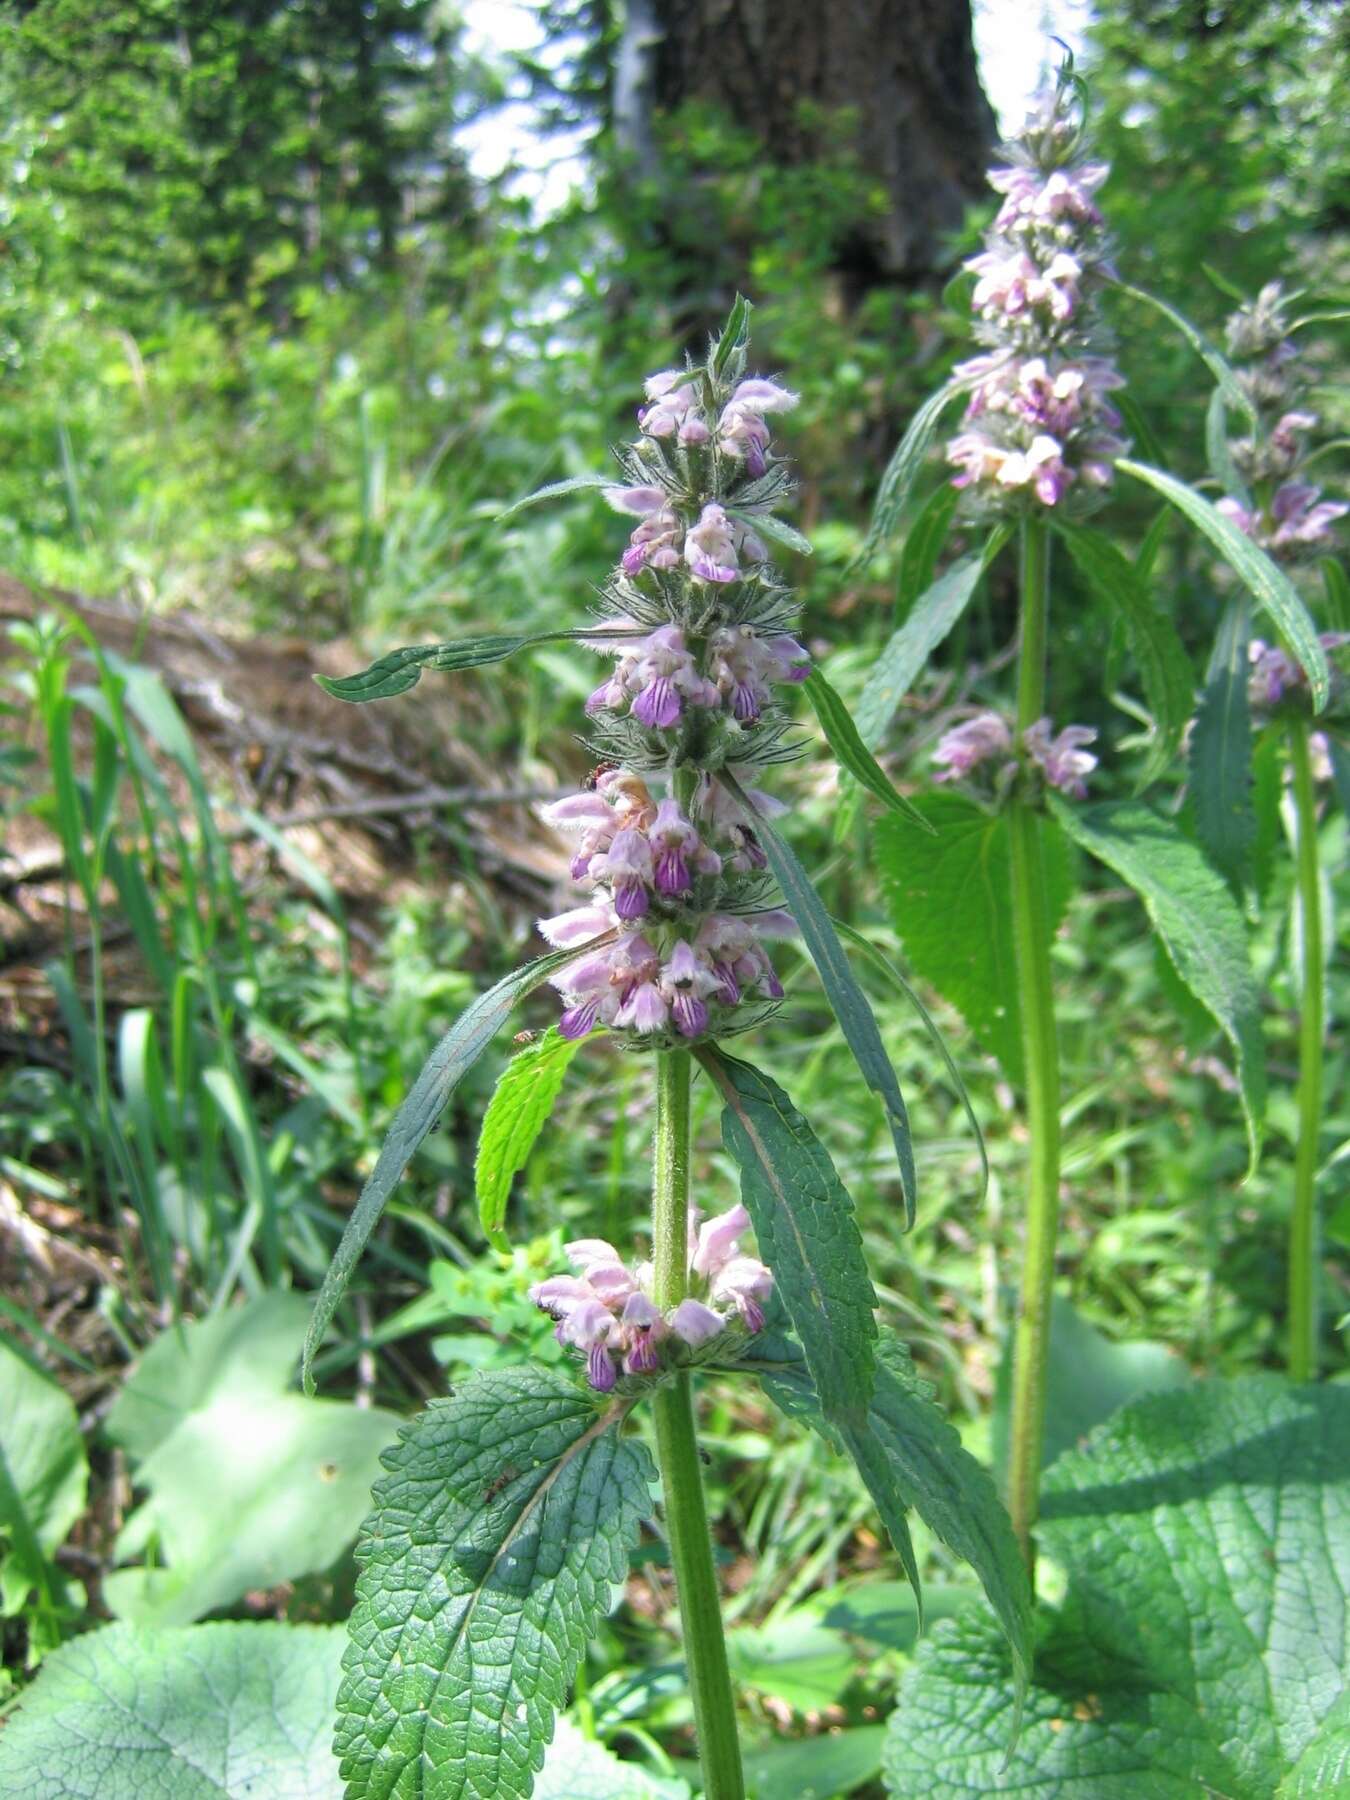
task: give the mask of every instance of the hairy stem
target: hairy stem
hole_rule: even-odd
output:
[[[1024,1259],[1015,1332],[1008,1477],[1009,1511],[1027,1563],[1033,1562],[1033,1534],[1038,1508],[1059,1191],[1059,1068],[1049,948],[1048,909],[1040,814],[1030,798],[1018,793],[1010,807],[1013,930],[1021,1011],[1029,1152]],[[1021,628],[1017,724],[1019,734],[1044,715],[1048,604],[1049,538],[1043,521],[1024,519],[1021,537]]]
[[[691,1379],[685,1372],[657,1389],[653,1402],[666,1520],[680,1606],[683,1638],[706,1800],[743,1800],[744,1787],[734,1707],[694,1421]],[[658,1052],[653,1194],[654,1298],[663,1311],[678,1304],[687,1291],[687,1215],[689,1199],[691,1054],[687,1051]]]
[[[1315,1188],[1323,1081],[1324,977],[1317,817],[1307,722],[1299,719],[1289,726],[1297,836],[1297,879],[1302,953],[1299,1038],[1298,1127],[1289,1246],[1288,1304],[1289,1322],[1288,1373],[1294,1381],[1310,1381],[1317,1376],[1319,1325],[1319,1236]]]

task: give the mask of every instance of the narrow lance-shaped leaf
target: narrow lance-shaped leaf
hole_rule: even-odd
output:
[[[1125,459],[1118,459],[1115,466],[1161,492],[1210,539],[1250,592],[1270,616],[1307,675],[1318,712],[1326,705],[1330,687],[1327,663],[1314,623],[1287,577],[1261,549],[1192,488],[1157,469]]]
[[[729,515],[741,521],[757,534],[797,554],[808,556],[813,555],[813,547],[808,539],[794,527],[770,513],[753,508],[730,505],[725,509]]]
[[[831,750],[840,766],[889,809],[909,818],[926,830],[932,829],[910,801],[897,791],[862,740],[845,703],[818,668],[813,668],[803,684]]]
[[[811,1127],[780,1087],[756,1068],[709,1046],[697,1053],[723,1100],[722,1129],[725,1148],[740,1169],[742,1198],[754,1225],[761,1257],[773,1271],[775,1290],[799,1333],[824,1415],[834,1424],[860,1430],[872,1389],[875,1293],[872,1288],[852,1200]]]
[[[925,505],[906,533],[901,553],[895,605],[895,626],[899,628],[916,602],[934,583],[942,550],[950,533],[954,515],[961,499],[961,492],[946,480]]]
[[[609,1608],[612,1587],[625,1579],[640,1520],[650,1511],[651,1460],[639,1441],[619,1435],[630,1401],[597,1413],[594,1397],[554,1370],[525,1367],[473,1375],[450,1399],[431,1403],[389,1452],[357,1554],[362,1567],[338,1700],[337,1751],[348,1800],[525,1800],[586,1645]]]
[[[1250,1168],[1254,1170],[1259,1154],[1265,1099],[1265,1072],[1259,994],[1250,964],[1244,923],[1232,894],[1195,845],[1171,822],[1136,800],[1075,808],[1051,795],[1050,807],[1066,832],[1137,891],[1182,980],[1212,1016],[1232,1045],[1248,1131]]]
[[[1145,290],[1117,280],[1114,285],[1121,292],[1148,305],[1166,317],[1181,333],[1213,375],[1226,404],[1254,426],[1257,421],[1252,400],[1240,383],[1232,367],[1201,330],[1169,303]]]
[[[916,1199],[916,1179],[911,1132],[904,1100],[868,1002],[860,989],[824,905],[790,846],[755,808],[729,769],[722,771],[721,779],[752,821],[770,867],[818,971],[828,999],[866,1083],[882,1099],[896,1152],[906,1213],[906,1229],[913,1227]]]
[[[1108,608],[1123,619],[1156,728],[1156,739],[1139,779],[1140,787],[1164,773],[1173,761],[1192,711],[1194,684],[1191,664],[1170,617],[1158,607],[1146,579],[1106,535],[1089,527],[1061,524],[1058,529],[1077,571]]]
[[[493,634],[457,642],[405,647],[386,654],[365,670],[348,677],[315,676],[316,682],[333,697],[358,704],[395,696],[413,688],[426,671],[452,672],[502,661],[524,648],[543,643],[581,639],[613,641],[640,634],[598,625],[592,628],[524,634]]]
[[[1210,472],[1224,494],[1238,498],[1246,508],[1252,506],[1250,491],[1234,460],[1228,434],[1228,402],[1223,389],[1217,386],[1211,395],[1206,414],[1206,451]]]
[[[1197,836],[1208,858],[1237,892],[1251,880],[1251,860],[1256,837],[1252,764],[1253,739],[1249,698],[1248,616],[1245,595],[1229,601],[1221,618],[1198,707],[1189,749],[1189,785]]]
[[[749,324],[752,305],[746,298],[737,293],[725,325],[711,348],[707,366],[714,379],[722,377],[735,357],[746,350],[749,340]]]
[[[388,1200],[412,1158],[444,1110],[457,1084],[482,1054],[519,999],[576,956],[575,949],[547,955],[510,974],[472,1004],[436,1046],[395,1117],[373,1171],[348,1222],[317,1297],[303,1352],[302,1369],[305,1392],[313,1393],[312,1361],[340,1302],[351,1275]]]
[[[532,505],[582,490],[616,486],[613,474],[586,473],[549,484],[518,500],[496,515],[496,522],[500,523]]]
[[[564,1039],[553,1026],[536,1042],[524,1048],[510,1062],[499,1079],[482,1122],[475,1163],[475,1182],[481,1226],[490,1242],[499,1249],[509,1248],[503,1229],[507,1201],[515,1174],[525,1166],[540,1132],[551,1113],[572,1060],[582,1044],[580,1039]]]
[[[947,637],[973,596],[982,575],[1007,540],[1010,530],[1002,525],[994,530],[982,551],[959,560],[915,601],[902,627],[887,641],[870,670],[855,711],[860,740],[870,749],[880,743],[896,709],[936,647]]]
[[[883,475],[869,532],[853,566],[860,567],[869,562],[880,545],[893,533],[939,427],[944,413],[955,398],[969,387],[970,381],[955,379],[944,384],[917,411]]]

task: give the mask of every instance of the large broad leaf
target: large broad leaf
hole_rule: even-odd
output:
[[[1158,469],[1122,458],[1114,466],[1159,491],[1205,534],[1274,622],[1308,677],[1317,711],[1325,707],[1329,692],[1328,664],[1314,622],[1288,578],[1260,548],[1191,487]]]
[[[938,834],[934,842],[896,818],[878,823],[875,855],[895,926],[913,968],[959,1008],[968,1024],[1016,1084],[1023,1080],[1021,1016],[1011,916],[1011,842],[1007,816],[988,812],[961,794],[943,793],[925,796],[917,803]],[[1064,836],[1050,819],[1038,820],[1046,876],[1047,932],[1051,936],[1065,914],[1071,889]]]
[[[27,1608],[34,1593],[31,1651],[39,1653],[55,1641],[55,1614],[61,1607],[63,1582],[51,1559],[84,1509],[88,1470],[75,1408],[56,1383],[32,1368],[0,1338],[0,1617],[12,1617]]]
[[[1195,684],[1190,662],[1170,617],[1157,605],[1147,580],[1105,533],[1084,526],[1061,524],[1058,528],[1078,572],[1091,589],[1103,599],[1110,615],[1122,618],[1156,729],[1155,741],[1139,780],[1141,787],[1166,771],[1174,760],[1192,711]]]
[[[598,1414],[593,1398],[556,1372],[530,1367],[472,1376],[451,1400],[432,1403],[388,1453],[358,1553],[362,1568],[339,1696],[336,1744],[349,1800],[405,1795],[422,1800],[498,1800],[527,1796],[587,1640],[609,1608],[611,1585],[624,1580],[639,1521],[650,1509],[651,1462],[641,1444],[620,1436],[624,1402]]]
[[[601,1744],[586,1738],[566,1717],[558,1719],[556,1732],[534,1785],[533,1800],[689,1800],[690,1787],[683,1779],[655,1777],[636,1764],[619,1760]]]
[[[951,380],[938,389],[917,411],[882,477],[868,535],[854,566],[867,563],[881,544],[893,534],[945,412],[955,398],[970,386],[968,381]]]
[[[877,1778],[881,1763],[885,1727],[866,1725],[766,1746],[762,1749],[746,1748],[743,1759],[748,1792],[758,1800],[781,1800],[781,1796],[792,1796],[792,1800],[834,1800]]]
[[[0,1735],[0,1791],[32,1800],[310,1800],[341,1800],[343,1787],[329,1743],[344,1635],[340,1629],[227,1621],[179,1630],[145,1630],[120,1624],[79,1638],[52,1655]]]
[[[828,913],[792,849],[766,818],[756,812],[746,794],[728,770],[720,778],[739,801],[753,824],[769,865],[817,969],[827,997],[865,1082],[883,1103],[896,1152],[908,1229],[913,1224],[916,1201],[916,1178],[911,1131],[904,1099],[867,1000],[857,982]],[[921,828],[893,818],[917,833]]]
[[[388,698],[410,690],[427,671],[457,671],[502,661],[526,647],[544,643],[582,639],[615,641],[640,634],[633,631],[596,626],[588,629],[553,631],[529,634],[493,634],[458,642],[404,647],[383,656],[365,670],[348,677],[315,676],[318,685],[334,697],[356,704]]]
[[[904,1345],[887,1332],[877,1344],[875,1380],[863,1431],[839,1431],[823,1416],[806,1361],[792,1338],[772,1330],[748,1345],[737,1365],[758,1375],[770,1396],[786,1413],[815,1427],[852,1456],[918,1594],[905,1509],[912,1507],[937,1538],[969,1564],[981,1583],[1009,1644],[1018,1682],[1025,1682],[1031,1663],[1032,1623],[1031,1595],[1025,1567],[1006,1512],[987,1471],[963,1448],[956,1430],[944,1416],[917,1375]]]
[[[1015,1793],[1025,1800],[1264,1800],[1303,1793],[1336,1795],[1341,1787],[1302,1787],[1306,1768],[1343,1768],[1350,1748],[1344,1714],[1334,1717],[1350,1673],[1350,1390],[1292,1386],[1269,1376],[1209,1384],[1133,1403],[1050,1470],[1043,1487],[1039,1536],[1045,1553],[1067,1571],[1068,1594],[1037,1648],[1036,1673],[1015,1751],[1007,1754],[1015,1697],[1003,1648],[983,1620],[938,1628],[903,1686],[887,1740],[886,1771],[891,1793],[935,1800],[982,1800],[989,1794]]]
[[[255,1591],[328,1568],[352,1542],[364,1515],[382,1451],[397,1434],[398,1416],[376,1409],[305,1399],[289,1391],[309,1310],[301,1295],[268,1295],[224,1315],[167,1329],[143,1359],[109,1420],[110,1434],[142,1456],[134,1480],[148,1496],[129,1518],[116,1544],[121,1562],[154,1548],[152,1566],[116,1569],[104,1579],[103,1596],[111,1611],[137,1624],[181,1626]]]
[[[1052,810],[1066,832],[1136,890],[1181,979],[1216,1021],[1232,1045],[1248,1130],[1250,1161],[1253,1169],[1259,1154],[1266,1088],[1259,991],[1250,965],[1244,921],[1229,889],[1179,827],[1136,800],[1075,808],[1052,795]]]
[[[1237,893],[1252,879],[1252,856],[1257,835],[1252,793],[1253,736],[1250,711],[1247,604],[1244,596],[1230,601],[1220,620],[1189,746],[1189,784],[1196,834],[1210,860]]]
[[[775,1288],[801,1338],[822,1411],[833,1424],[861,1427],[871,1393],[876,1302],[851,1199],[822,1144],[782,1089],[752,1066],[709,1047],[699,1054],[723,1101],[722,1128],[724,1145],[741,1172],[741,1196],[754,1225],[761,1256],[774,1272]]]
[[[418,1148],[441,1115],[459,1081],[478,1060],[519,999],[576,956],[575,949],[541,957],[508,976],[474,1002],[436,1046],[395,1117],[376,1164],[351,1215],[319,1293],[303,1348],[302,1367],[305,1390],[313,1393],[312,1361],[334,1315],[351,1275],[388,1200]]]
[[[489,1241],[502,1250],[509,1248],[503,1229],[507,1202],[514,1177],[525,1165],[541,1131],[553,1109],[571,1061],[580,1047],[580,1041],[563,1038],[553,1026],[541,1038],[521,1050],[508,1064],[497,1084],[481,1125],[475,1164],[475,1181],[481,1225]]]
[[[839,765],[889,809],[911,819],[927,829],[926,823],[911,801],[899,794],[873,757],[868,746],[864,743],[844,702],[818,669],[813,669],[803,685],[815,711],[825,737]]]

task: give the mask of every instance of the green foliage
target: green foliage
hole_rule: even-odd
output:
[[[911,802],[899,793],[877,764],[842,700],[817,668],[813,668],[803,684],[831,750],[841,769],[851,775],[889,810],[909,818],[926,829],[926,822]]]
[[[191,1800],[341,1800],[343,1789],[328,1743],[343,1639],[339,1629],[224,1622],[173,1630],[114,1625],[69,1643],[53,1655],[0,1736],[0,1781],[8,1793],[24,1793],[36,1800],[144,1800],[149,1794]]]
[[[1238,894],[1251,883],[1256,821],[1252,799],[1252,762],[1253,738],[1249,697],[1248,619],[1245,599],[1234,599],[1225,607],[1215,639],[1192,734],[1189,759],[1190,787],[1197,839],[1209,859]]]
[[[124,1387],[107,1425],[111,1436],[139,1458],[135,1481],[147,1496],[131,1514],[116,1541],[118,1562],[147,1553],[147,1567],[115,1569],[104,1577],[103,1598],[113,1613],[139,1625],[182,1626],[245,1595],[328,1568],[352,1542],[363,1517],[380,1455],[397,1432],[398,1416],[379,1409],[311,1400],[289,1393],[309,1310],[304,1296],[277,1292],[205,1321],[181,1324],[161,1335]]]
[[[914,969],[953,1002],[1015,1083],[1022,1081],[1021,1013],[1008,897],[1011,887],[1011,844],[1006,814],[988,812],[964,795],[934,792],[917,803],[938,836],[927,841],[901,820],[882,820],[875,835],[877,864],[896,930]],[[1062,833],[1051,819],[1038,820],[1047,879],[1047,942],[1062,921],[1071,891],[1068,852]]]
[[[885,1765],[890,1792],[957,1800],[1011,1788],[1036,1800],[1092,1794],[1093,1800],[1188,1800],[1202,1789],[1251,1800],[1309,1792],[1309,1765],[1335,1766],[1346,1754],[1344,1718],[1335,1714],[1350,1661],[1343,1546],[1350,1523],[1350,1395],[1336,1388],[1297,1388],[1268,1377],[1201,1386],[1133,1403],[1049,1471],[1043,1492],[1040,1535],[1045,1553],[1065,1567],[1069,1592],[1038,1643],[1036,1673],[1016,1747],[1007,1753],[1015,1700],[1001,1646],[981,1620],[938,1629],[905,1684],[890,1726]]]
[[[406,1429],[386,1460],[358,1555],[363,1567],[338,1702],[337,1748],[349,1800],[412,1789],[428,1800],[483,1800],[527,1795],[585,1645],[609,1607],[611,1584],[624,1579],[639,1520],[649,1511],[650,1461],[641,1446],[620,1436],[624,1404],[598,1415],[592,1399],[556,1373],[528,1368],[471,1377],[452,1399],[435,1403]]]
[[[503,1227],[512,1180],[527,1162],[540,1133],[551,1114],[580,1041],[564,1039],[553,1026],[540,1038],[517,1053],[499,1079],[481,1125],[474,1174],[480,1221],[487,1239],[499,1248],[507,1248]]]
[[[1228,889],[1181,830],[1139,802],[1112,803],[1074,809],[1053,797],[1053,813],[1067,834],[1131,885],[1139,895],[1181,979],[1219,1025],[1233,1048],[1238,1082],[1247,1123],[1250,1165],[1254,1168],[1259,1154],[1266,1096],[1265,1059],[1258,992],[1251,967],[1242,917]]]
[[[923,403],[914,414],[881,479],[868,534],[858,560],[864,564],[894,534],[945,413],[954,399],[965,390],[967,384],[954,380],[944,384]]]
[[[345,678],[316,677],[319,685],[336,698],[357,703],[379,700],[398,695],[414,687],[426,671],[458,671],[504,660],[523,648],[539,643],[590,638],[612,638],[630,634],[593,629],[482,637],[461,643],[406,647],[386,654],[361,673]]]
[[[690,1790],[688,1783],[677,1778],[664,1779],[651,1775],[635,1764],[621,1761],[601,1745],[587,1738],[565,1717],[559,1719],[542,1768],[533,1785],[533,1800],[689,1800]]]
[[[31,1366],[0,1338],[0,1620],[26,1613],[29,1621],[28,1661],[33,1664],[59,1641],[62,1617],[69,1614],[64,1578],[52,1559],[84,1509],[89,1472],[74,1407],[58,1386]]]

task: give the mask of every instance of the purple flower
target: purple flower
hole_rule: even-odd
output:
[[[1004,719],[996,712],[986,711],[967,722],[947,732],[940,738],[932,756],[932,761],[941,766],[934,779],[941,782],[964,778],[982,763],[996,756],[1005,756],[1011,751],[1012,743],[1010,731]]]
[[[688,942],[682,939],[676,942],[661,970],[660,987],[669,1007],[677,1031],[685,1037],[696,1038],[706,1031],[710,1018],[705,996],[715,992],[720,984],[705,960],[700,958]]]
[[[1082,747],[1095,741],[1097,734],[1094,729],[1075,725],[1066,726],[1054,739],[1050,738],[1050,721],[1042,718],[1022,733],[1023,744],[1029,756],[1042,770],[1048,785],[1075,798],[1086,797],[1086,777],[1097,765],[1098,759]]]
[[[649,894],[654,878],[652,851],[646,837],[637,829],[625,828],[617,833],[608,850],[592,860],[591,870],[600,879],[609,883],[613,896],[614,909],[619,919],[628,922],[644,917],[649,908]]]
[[[725,1318],[702,1302],[692,1298],[687,1298],[671,1313],[670,1324],[671,1330],[692,1348],[698,1348],[720,1334],[725,1327]]]
[[[657,891],[667,896],[687,894],[692,888],[690,860],[699,849],[699,837],[674,798],[668,797],[660,803],[650,834],[650,845],[654,859],[654,883]]]
[[[726,514],[720,505],[712,501],[703,507],[699,522],[686,533],[684,556],[693,574],[700,580],[722,584],[738,580],[739,574],[735,545]]]
[[[769,1269],[751,1256],[733,1256],[718,1267],[711,1280],[710,1297],[713,1303],[731,1301],[749,1332],[757,1332],[763,1328],[764,1316],[761,1303],[772,1292],[773,1278]]]
[[[725,1212],[706,1221],[699,1227],[696,1246],[691,1259],[692,1268],[698,1274],[711,1277],[735,1254],[740,1236],[750,1228],[750,1217],[743,1205],[738,1203]]]
[[[687,381],[684,372],[666,371],[649,378],[645,384],[646,395],[652,403],[639,411],[638,420],[641,430],[649,436],[659,438],[673,436],[685,429],[697,416],[698,391],[696,385]]]

